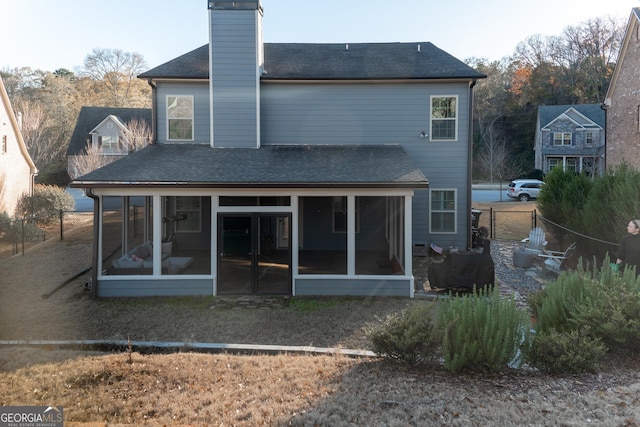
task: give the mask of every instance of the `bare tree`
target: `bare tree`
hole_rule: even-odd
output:
[[[125,124],[127,131],[124,137],[129,152],[137,151],[145,147],[151,143],[153,135],[148,123],[138,118],[134,118]]]
[[[500,196],[502,199],[502,185],[505,180],[512,179],[523,173],[522,169],[512,157],[508,147],[508,139],[497,129],[497,125],[494,123],[487,128],[484,135],[484,143],[478,152],[475,159],[476,167],[490,178],[490,181],[498,180],[500,184]]]
[[[70,158],[71,167],[69,173],[73,179],[105,166],[123,157],[119,156],[105,155],[104,151],[100,145],[88,142],[87,146],[83,152]],[[126,152],[130,153],[142,149],[151,143],[152,139],[152,133],[148,124],[144,121],[138,118],[134,118],[125,124],[126,129],[122,138],[123,147],[126,147]]]
[[[102,49],[96,48],[85,58],[84,66],[80,71],[81,76],[87,77],[100,84],[109,95],[106,104],[110,106],[119,107],[133,106],[138,103],[140,95],[144,98],[143,102],[148,102],[148,95],[150,88],[136,76],[145,70],[146,64],[141,54],[125,52],[119,49]]]
[[[44,106],[40,102],[34,101],[22,101],[18,103],[21,119],[22,127],[21,131],[28,150],[31,157],[39,169],[44,169],[45,166],[54,160],[59,159],[64,153],[66,146],[60,137],[59,132],[60,128],[56,126],[54,122],[49,116]]]
[[[90,143],[85,149],[83,153],[70,157],[71,163],[70,173],[72,180],[83,175],[105,166],[113,161],[115,157],[104,155],[103,151],[99,145]]]

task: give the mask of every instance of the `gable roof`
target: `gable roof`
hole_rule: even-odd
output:
[[[89,132],[90,134],[99,132],[98,131],[98,130],[109,122],[115,123],[116,126],[123,132],[127,130],[126,125],[121,118],[115,115],[111,114],[105,118]]]
[[[92,131],[110,115],[116,116],[121,123],[125,123],[135,118],[145,121],[151,128],[152,114],[152,110],[144,108],[124,108],[102,107],[90,107],[84,106],[79,113],[75,128],[70,140],[67,152],[67,156],[79,154],[83,152],[87,145],[87,137]]]
[[[543,129],[564,114],[578,124],[587,127],[593,127],[592,122],[604,129],[605,125],[605,113],[600,104],[576,104],[572,105],[564,105],[538,106],[538,117],[539,129]]]
[[[158,144],[149,146],[115,162],[75,179],[72,187],[120,187],[124,185],[155,187],[258,188],[295,188],[360,187],[423,188],[428,186],[428,180],[400,145],[357,146],[353,145],[270,145],[259,148],[215,148],[202,144]]]
[[[473,79],[487,77],[429,42],[418,43],[365,43],[343,44],[281,43],[264,43],[264,72],[260,80],[338,80],[411,79]],[[209,79],[209,43],[194,50],[139,75],[138,78],[167,79]]]
[[[17,120],[7,92],[1,77],[0,78],[0,101],[3,105],[9,119],[12,131],[15,135],[20,152],[25,161],[28,165],[32,174],[37,174],[37,168],[29,153],[25,142],[22,135],[20,125]]]
[[[623,62],[627,52],[634,28],[640,25],[640,8],[637,7],[632,9],[625,32],[624,38],[613,73],[605,98],[604,103],[609,106],[616,86],[622,63]]]

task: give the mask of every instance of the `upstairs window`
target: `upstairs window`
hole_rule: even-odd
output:
[[[99,136],[99,143],[103,154],[118,154],[122,152],[122,148],[121,137],[114,135]]]
[[[553,145],[556,146],[566,146],[571,145],[572,134],[569,132],[555,132],[554,134],[554,138]]]
[[[2,143],[1,150],[2,154],[3,154],[7,152],[7,137],[8,136],[4,135],[2,137]]]
[[[193,140],[194,108],[193,96],[179,96],[169,95],[167,98],[167,139],[171,141],[185,140],[189,141]]]
[[[586,131],[585,134],[585,144],[590,145],[592,145],[594,142],[594,132],[592,131]]]
[[[431,96],[431,103],[430,130],[430,141],[453,141],[457,140],[457,106],[458,96]]]

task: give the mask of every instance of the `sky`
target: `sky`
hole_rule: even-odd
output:
[[[640,7],[640,0],[485,0],[481,2],[465,0],[260,0],[264,11],[264,42],[342,43],[377,42],[430,42],[461,60],[474,57],[498,60],[512,54],[517,44],[532,35],[539,34],[545,36],[560,35],[566,26],[577,25],[593,18],[608,16],[619,18],[626,26],[632,7]],[[114,49],[141,54],[150,69],[208,43],[208,21],[207,0],[11,0],[2,2],[0,12],[3,18],[0,28],[0,70],[22,67],[51,71],[62,68],[75,71],[82,66],[85,58],[95,48]]]

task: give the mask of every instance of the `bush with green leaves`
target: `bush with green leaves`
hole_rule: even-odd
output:
[[[557,374],[568,373],[595,372],[599,365],[600,360],[606,355],[607,348],[598,337],[594,337],[589,328],[585,328],[561,332],[551,329],[536,333],[527,358],[530,364],[544,372]]]
[[[33,195],[24,195],[19,199],[16,211],[18,216],[25,217],[35,217],[40,221],[44,223],[48,223],[53,221],[59,217],[60,211],[64,212],[73,211],[75,208],[75,203],[73,197],[62,188],[56,186],[39,184],[34,187]]]
[[[593,371],[597,366],[600,359],[609,351],[622,352],[640,349],[640,280],[631,269],[620,273],[612,271],[607,256],[599,267],[595,266],[589,271],[580,262],[576,271],[565,272],[559,276],[557,280],[548,283],[543,291],[535,294],[530,300],[530,305],[536,318],[536,334],[529,357],[531,365],[550,372],[574,372]]]
[[[411,305],[401,313],[388,317],[382,324],[367,330],[367,335],[371,342],[373,351],[384,358],[412,366],[425,365],[430,363],[437,359],[440,340],[434,327],[434,303],[416,302]]]
[[[558,166],[545,176],[545,183],[537,200],[537,206],[545,222],[547,232],[553,235],[563,249],[570,242],[576,241],[579,252],[586,256],[592,256],[601,261],[607,252],[611,253],[617,250],[617,244],[626,233],[625,225],[632,219],[637,219],[640,215],[640,198],[631,196],[635,194],[640,186],[640,172],[625,164],[610,170],[603,176],[589,176],[568,171],[564,171]]]
[[[471,294],[450,298],[442,302],[438,311],[437,324],[442,334],[442,347],[445,368],[451,371],[457,371],[467,368],[477,370],[485,370],[498,371],[518,364],[528,350],[530,335],[530,320],[528,311],[518,308],[512,299],[501,297],[497,286],[492,290],[475,291]]]

